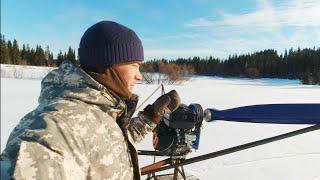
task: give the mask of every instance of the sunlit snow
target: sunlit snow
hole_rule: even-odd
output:
[[[213,159],[208,160],[190,165],[184,166],[186,172],[193,174],[201,179],[238,180],[249,180],[247,179],[262,180],[278,179],[281,180],[320,180],[320,131],[315,131],[309,133],[232,154]],[[302,85],[297,80],[265,79],[257,79],[259,80],[214,77],[194,77],[190,81],[186,82],[181,85],[175,85],[165,86],[166,91],[173,89],[177,90],[185,104],[198,103],[202,105],[204,109],[209,108],[225,109],[240,106],[256,104],[279,103],[320,103],[320,86]],[[37,106],[37,99],[40,92],[40,86],[41,79],[49,69],[45,68],[23,67],[25,70],[21,74],[18,67],[1,65],[1,151],[4,149],[6,141],[11,131],[23,116]],[[239,123],[231,122],[214,122],[208,123],[204,122],[201,136],[200,149],[196,152],[191,153],[188,157],[192,157],[253,141],[287,132],[305,127],[304,125],[280,125]],[[140,97],[140,102],[149,96],[159,85],[153,85],[139,84],[133,89]],[[148,135],[144,141],[140,144],[139,149],[152,150],[151,135]],[[153,162],[153,157],[140,156],[140,163],[141,167]],[[152,103],[160,94],[159,90],[155,95],[150,98],[147,103]],[[14,78],[14,70],[17,74],[20,79]]]

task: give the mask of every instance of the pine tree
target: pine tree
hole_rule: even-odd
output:
[[[20,55],[22,60],[26,60],[27,49],[26,48],[25,44],[23,44],[22,49],[20,53]]]
[[[22,50],[20,52],[20,57],[21,59],[19,64],[23,65],[27,65],[27,58],[26,60],[27,54],[27,50],[25,44],[23,44]]]
[[[49,66],[54,66],[54,62],[52,52],[51,54],[50,49],[48,45],[47,45],[44,53],[45,55],[46,60],[46,64]]]
[[[10,59],[8,50],[4,35],[1,35],[1,39],[0,44],[1,42],[0,47],[1,45],[0,49],[1,48],[0,50],[1,56],[1,63],[4,64],[10,64]]]
[[[316,78],[315,83],[315,84],[319,84],[320,86],[320,66],[318,70],[315,74],[315,80]]]
[[[21,60],[20,56],[20,52],[18,44],[16,39],[14,39],[12,49],[11,51],[13,64],[19,64],[20,58]]]
[[[64,56],[61,50],[60,50],[57,56],[57,58],[56,63],[58,67],[62,62],[64,60]]]
[[[27,64],[29,65],[33,65],[33,57],[32,50],[29,45],[28,43],[26,46],[26,56],[25,56]]]
[[[312,74],[309,69],[304,73],[304,74],[302,78],[302,83],[305,84],[314,84],[314,80]]]
[[[53,67],[56,66],[55,61],[53,55],[53,53],[50,53],[49,58],[49,66]]]
[[[75,54],[72,48],[69,46],[68,51],[66,57],[67,60],[73,61],[77,60],[75,58]]]
[[[13,64],[13,59],[12,48],[13,50],[12,44],[10,40],[8,40],[7,45],[9,60],[9,64]]]
[[[41,46],[38,46],[37,44],[35,55],[36,55],[35,59],[36,57],[36,64],[34,65],[41,66],[46,66],[48,65],[47,62],[45,53]]]

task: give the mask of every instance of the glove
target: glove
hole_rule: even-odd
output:
[[[159,124],[161,122],[163,115],[172,113],[174,111],[178,108],[181,102],[181,100],[178,94],[175,90],[173,90],[161,96],[151,105],[148,105],[144,110],[144,114],[148,116],[153,119],[155,123]]]

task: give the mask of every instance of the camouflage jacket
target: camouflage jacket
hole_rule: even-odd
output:
[[[112,95],[109,90],[89,76],[86,72],[76,67],[70,63],[67,62],[62,64],[59,68],[50,72],[42,81],[41,93],[39,99],[39,106],[34,110],[21,119],[20,123],[15,128],[10,136],[5,149],[1,156],[1,171],[6,173],[16,179],[75,179],[79,180],[84,179],[140,179],[140,175],[135,144],[143,139],[145,134],[153,130],[156,124],[141,113],[136,117],[131,119],[123,126],[116,120],[122,117],[129,117],[126,113],[128,110],[126,103],[122,100]]]

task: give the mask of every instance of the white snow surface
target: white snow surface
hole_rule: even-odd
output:
[[[246,150],[185,166],[185,172],[206,180],[216,179],[223,180],[291,180],[320,180],[320,131],[316,131]],[[166,93],[174,88],[180,95],[183,103],[187,104],[194,103],[200,103],[204,108],[212,108],[223,109],[256,104],[281,103],[320,103],[320,86],[302,85],[297,80],[267,79],[260,79],[256,80],[232,78],[204,77],[197,76],[181,85],[175,85],[165,86]],[[1,64],[1,152],[4,148],[9,134],[22,117],[36,107],[41,85],[41,79],[50,68],[19,67]],[[190,154],[188,158],[204,154],[283,133],[306,127],[305,125],[282,125],[242,123],[217,121],[209,123],[204,122],[200,142],[199,150]],[[137,84],[133,91],[140,96],[140,102],[146,98],[156,89],[158,85]],[[148,135],[144,141],[140,143],[139,149],[152,150],[152,136]],[[140,166],[142,167],[153,162],[153,157],[140,156]],[[155,95],[150,98],[146,104],[152,103],[160,94],[159,90]],[[21,72],[20,68],[25,68],[16,79],[14,73]]]

